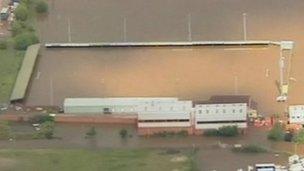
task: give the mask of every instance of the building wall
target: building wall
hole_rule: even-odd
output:
[[[216,129],[223,126],[234,125],[236,125],[241,128],[246,128],[247,126],[247,105],[244,103],[236,103],[232,104],[199,104],[195,105],[194,109],[195,121],[195,128],[198,129]]]
[[[289,122],[292,124],[304,124],[304,105],[291,105],[293,106],[289,106]]]

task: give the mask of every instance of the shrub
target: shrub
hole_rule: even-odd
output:
[[[54,118],[53,116],[45,115],[36,115],[32,117],[29,119],[30,124],[31,123],[39,123],[41,124],[45,122],[54,122]]]
[[[220,136],[229,137],[237,136],[239,134],[237,126],[224,126],[219,128],[218,132]]]
[[[24,4],[20,4],[16,9],[14,12],[16,19],[19,20],[24,21],[28,18],[29,12],[27,8]]]
[[[27,32],[29,33],[22,33],[18,35],[14,38],[14,47],[19,50],[26,50],[27,47],[31,45],[39,42],[38,37],[33,33]]]
[[[40,13],[44,13],[48,12],[48,5],[44,0],[40,0],[36,3],[35,10],[36,8],[36,12]]]
[[[0,49],[6,49],[7,47],[7,41],[5,40],[1,40],[0,43]]]
[[[254,144],[250,144],[239,148],[235,147],[232,150],[235,152],[250,153],[264,153],[268,151],[267,149],[259,145]]]
[[[40,126],[40,130],[34,134],[33,138],[36,139],[43,139],[41,138],[51,139],[53,138],[54,130],[54,122],[47,121],[47,122],[42,123]]]
[[[297,143],[304,144],[304,130],[303,129],[298,133],[296,134],[295,139],[296,144]]]
[[[284,129],[282,124],[278,123],[276,123],[273,127],[268,133],[268,134],[267,138],[274,141],[280,141],[284,139]]]
[[[205,130],[203,134],[203,135],[208,136],[219,136],[219,134],[218,130],[214,129],[209,129],[211,130]]]
[[[122,138],[127,138],[128,134],[128,131],[126,129],[122,129],[122,131],[121,129],[119,133],[121,137]]]
[[[292,142],[294,138],[294,137],[293,133],[289,132],[284,135],[284,140],[288,142]]]
[[[91,138],[96,136],[97,132],[96,133],[95,127],[91,127],[87,133],[86,134],[86,138]]]
[[[15,36],[22,33],[27,32],[31,32],[35,31],[33,27],[34,26],[31,26],[22,21],[19,21],[17,20],[13,22],[12,27],[12,35]]]

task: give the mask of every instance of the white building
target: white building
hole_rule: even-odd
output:
[[[137,108],[138,110],[138,106],[144,105],[146,103],[154,103],[171,102],[175,102],[179,100],[177,98],[173,98],[167,97],[169,98],[66,98],[64,101],[64,112],[70,114],[105,114],[118,113],[123,114],[138,113]]]
[[[293,105],[289,106],[289,122],[292,124],[302,124],[303,126],[304,122],[304,105]]]
[[[138,106],[137,110],[138,112],[138,128],[150,128],[179,127],[191,127],[191,117],[192,105],[192,101],[177,101],[173,102],[150,102],[143,104],[145,105]]]
[[[230,104],[196,104],[194,108],[195,124],[195,129],[217,129],[223,126],[231,126],[235,125],[239,128],[246,128],[247,126],[247,107],[246,103],[234,103]]]

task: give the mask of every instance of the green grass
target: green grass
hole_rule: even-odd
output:
[[[67,149],[63,150],[59,149],[23,150],[10,149],[12,150],[0,150],[0,171],[7,171],[11,170],[18,171],[52,171],[56,170],[65,171],[138,171],[171,171],[177,168],[179,171],[188,170],[195,170],[195,155],[188,150],[181,150],[181,152],[177,154],[169,154],[164,150],[140,149],[119,149],[93,150]],[[178,156],[186,156],[186,160],[180,161],[172,161],[173,158]]]
[[[20,67],[22,62],[23,57],[25,52],[23,51],[18,51],[11,49],[7,49],[5,50],[0,50],[0,103],[3,103],[8,101],[12,90]]]

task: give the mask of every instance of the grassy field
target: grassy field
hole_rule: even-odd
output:
[[[82,150],[70,149],[66,150],[52,149],[26,150],[0,150],[0,171],[52,171],[56,170],[65,171],[124,171],[128,170],[133,171],[137,171],[141,170],[148,171],[169,171],[176,170],[180,171],[189,170],[196,170],[195,155],[188,150],[182,150],[178,153],[170,154],[165,150],[161,150],[143,149],[139,150],[123,149],[118,150],[118,149],[113,150],[109,149],[105,150]]]
[[[0,103],[6,102],[8,101],[17,75],[22,62],[23,57],[24,55],[24,51],[8,50],[0,50]]]

